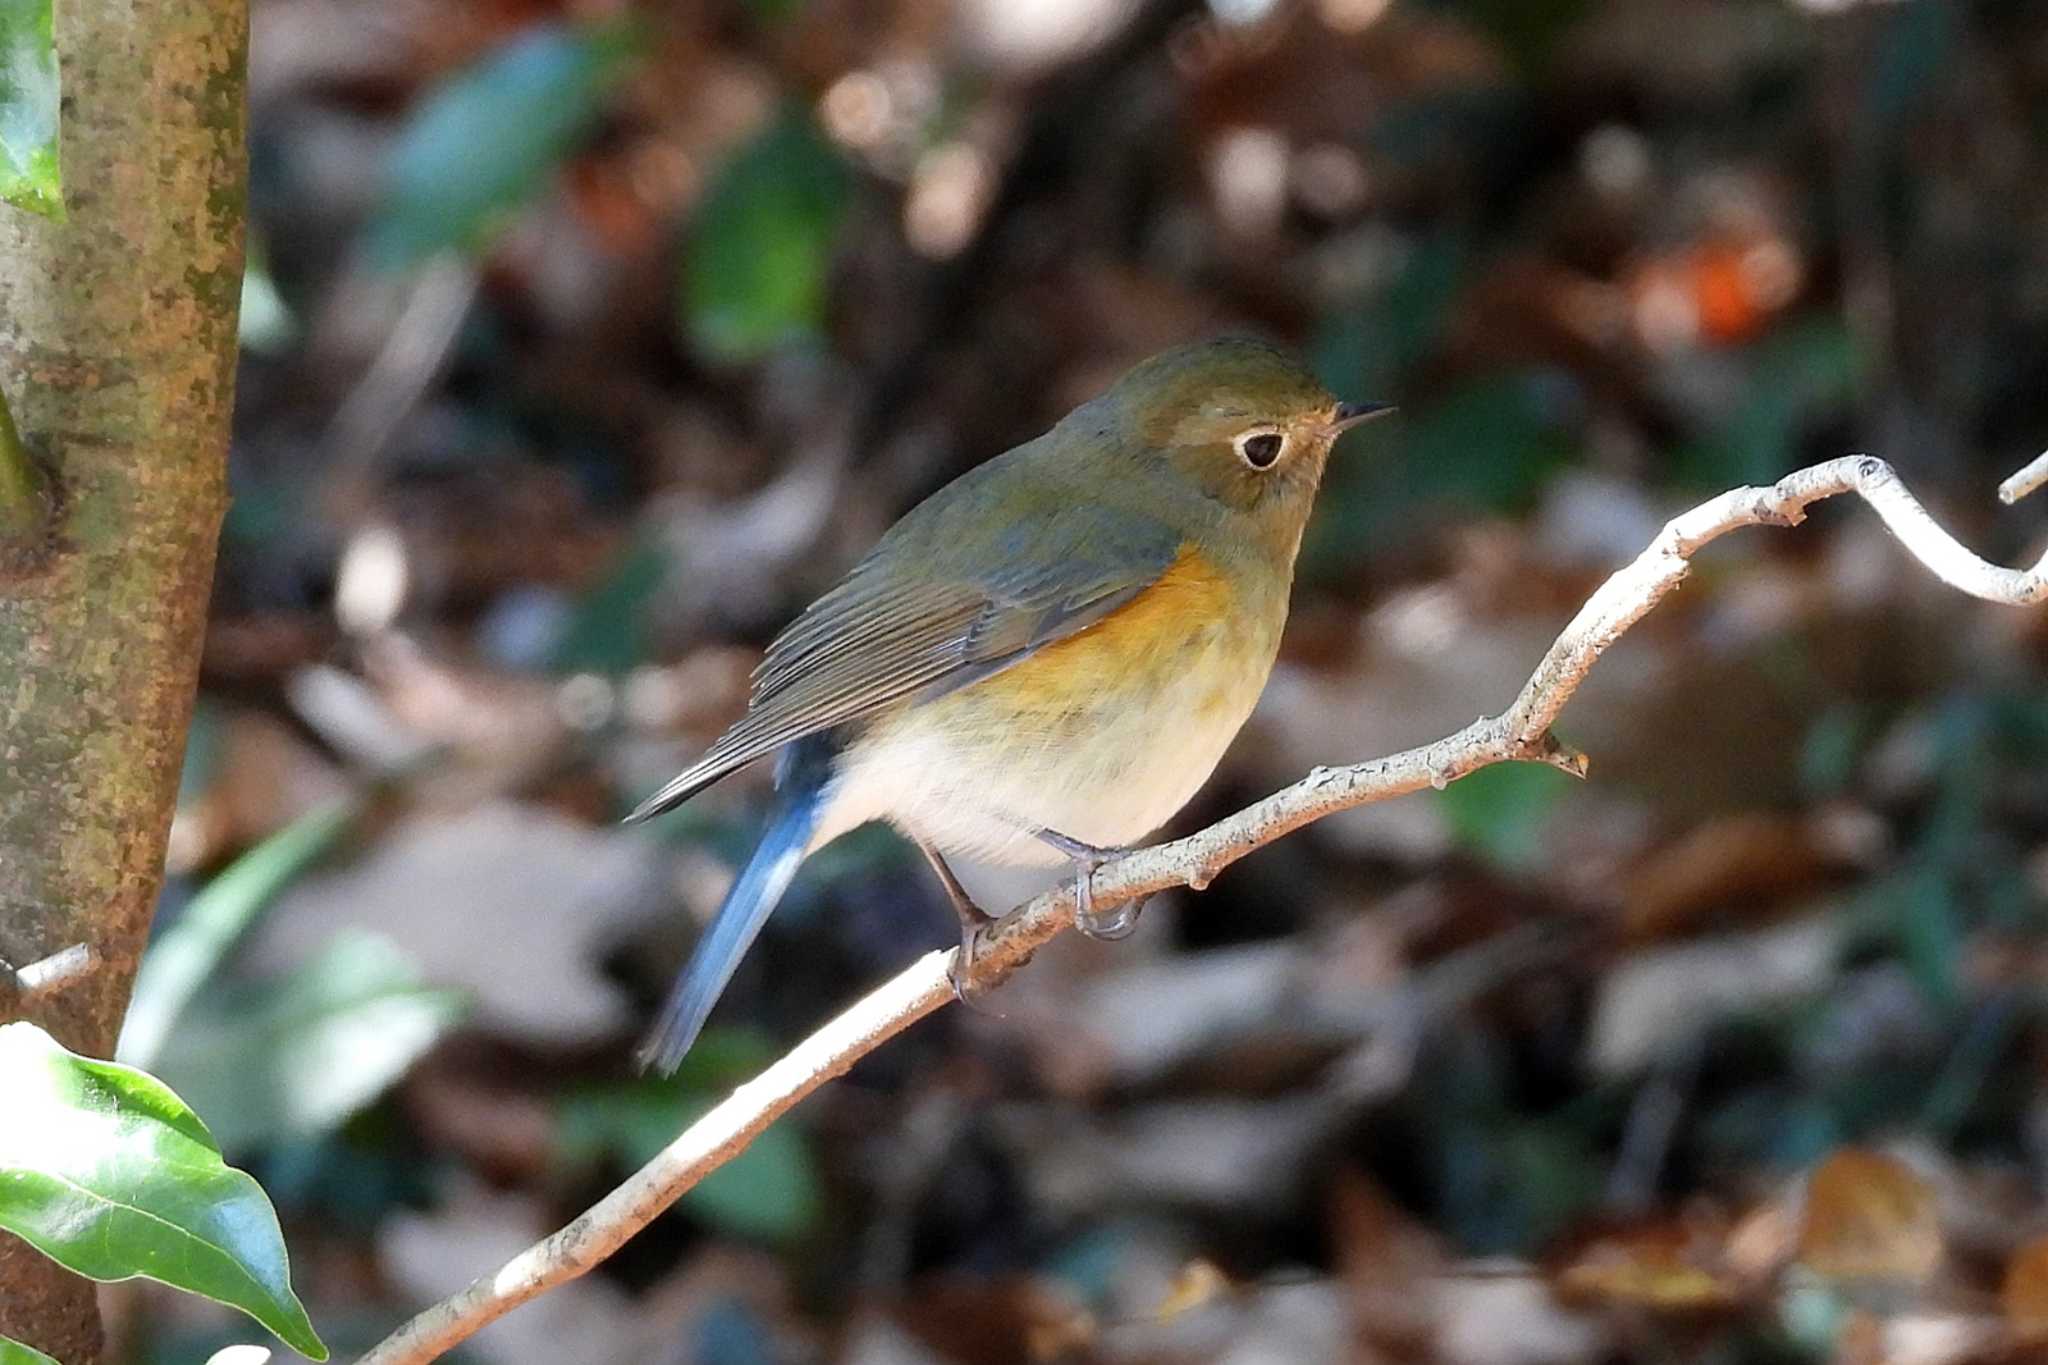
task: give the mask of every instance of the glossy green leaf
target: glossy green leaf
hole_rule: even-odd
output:
[[[5,1336],[0,1336],[0,1365],[58,1365],[54,1358]]]
[[[59,68],[53,40],[52,0],[0,0],[0,199],[60,221],[64,216],[59,169]]]
[[[715,361],[750,361],[781,345],[818,334],[824,323],[831,252],[848,204],[850,179],[844,162],[803,109],[792,106],[723,167],[706,194],[689,237],[681,286],[682,325],[691,343]]]
[[[7,1097],[8,1121],[0,1126],[0,1225],[78,1274],[106,1282],[144,1276],[221,1302],[246,1312],[300,1353],[322,1361],[328,1356],[290,1285],[286,1251],[276,1215],[255,1179],[226,1165],[207,1128],[170,1088],[142,1071],[73,1054],[33,1024],[0,1025],[0,1095]]]
[[[822,1205],[812,1153],[800,1129],[782,1121],[762,1132],[747,1148],[688,1192],[678,1206],[709,1223],[739,1235],[769,1241],[784,1241],[802,1234],[815,1224]],[[644,1164],[714,1104],[719,1097],[667,1081],[636,1081],[573,1092],[561,1101],[559,1139],[564,1158],[575,1163],[609,1155],[632,1167]],[[716,1045],[715,1035],[707,1034],[704,1041]]]
[[[478,252],[488,246],[500,226],[532,199],[595,123],[637,45],[632,28],[618,24],[547,27],[520,36],[448,80],[421,103],[400,136],[388,168],[385,201],[371,228],[371,251],[388,265],[407,266],[449,248]]]
[[[163,1050],[158,1069],[208,1122],[218,1142],[232,1150],[328,1132],[382,1094],[465,1013],[467,1002],[459,992],[423,985],[411,961],[387,940],[366,932],[345,933],[281,981],[208,995],[181,1022]]]
[[[331,848],[354,821],[356,804],[343,800],[310,811],[243,854],[190,901],[175,921],[149,946],[139,971],[116,1054],[123,1063],[147,1068],[153,1066],[171,1027],[230,949],[283,888]]]

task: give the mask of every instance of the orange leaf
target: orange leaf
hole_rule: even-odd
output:
[[[2021,1247],[2008,1262],[2001,1292],[2001,1301],[2010,1326],[2017,1335],[2030,1339],[2048,1338],[2048,1238],[2040,1238]]]
[[[1210,1261],[1198,1258],[1187,1263],[1177,1275],[1156,1311],[1156,1318],[1162,1322],[1170,1321],[1229,1292],[1231,1287],[1228,1277]]]
[[[1719,1229],[1675,1221],[1610,1230],[1584,1242],[1552,1276],[1553,1289],[1567,1302],[1599,1302],[1636,1305],[1660,1311],[1690,1311],[1725,1307],[1740,1298],[1740,1288],[1722,1264]]]
[[[1902,1162],[1881,1152],[1841,1147],[1810,1174],[1798,1247],[1799,1260],[1810,1270],[1824,1278],[1845,1280],[1874,1279],[1920,1282],[1930,1277],[1941,1263],[1943,1244],[1935,1194],[1927,1182]]]

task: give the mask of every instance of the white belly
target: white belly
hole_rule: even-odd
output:
[[[1232,667],[1220,669],[1207,658],[1153,680],[1140,694],[1116,688],[1121,704],[1106,696],[1055,726],[1016,725],[993,730],[969,689],[886,722],[846,752],[813,847],[873,819],[883,819],[951,855],[1017,865],[1053,865],[1065,859],[1035,834],[1046,829],[1098,846],[1135,844],[1170,819],[1207,780],[1255,704],[1272,658],[1264,649]]]

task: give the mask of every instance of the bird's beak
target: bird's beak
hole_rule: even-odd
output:
[[[1337,405],[1328,429],[1333,437],[1374,418],[1395,411],[1394,405],[1383,403],[1356,403],[1344,402]]]

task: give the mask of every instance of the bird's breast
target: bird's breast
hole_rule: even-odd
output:
[[[889,715],[848,748],[832,826],[883,817],[950,852],[1008,862],[1052,862],[1058,858],[1031,834],[1040,827],[1101,845],[1134,843],[1170,819],[1206,780],[1255,705],[1271,668],[1285,614],[1285,583],[1268,589],[1226,570],[1196,548],[1186,548],[1158,582],[1103,620],[972,686]]]

